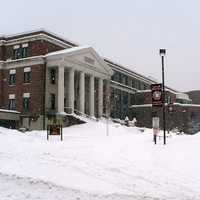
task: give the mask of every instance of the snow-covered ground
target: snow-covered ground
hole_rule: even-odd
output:
[[[0,200],[34,200],[38,199],[47,200],[98,200],[102,199],[111,200],[140,200],[157,199],[200,200],[200,161],[199,157],[200,147],[200,133],[192,136],[186,135],[177,135],[167,138],[167,145],[163,146],[163,140],[158,140],[158,144],[154,145],[152,138],[152,130],[146,128],[144,132],[135,127],[127,127],[112,123],[109,124],[108,137],[106,123],[92,121],[86,124],[70,127],[64,129],[64,141],[61,142],[59,136],[51,136],[49,141],[46,140],[46,132],[42,131],[35,131],[24,133],[3,128],[0,128]]]

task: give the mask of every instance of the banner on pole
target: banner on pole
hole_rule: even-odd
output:
[[[162,106],[162,84],[152,84],[151,87],[152,101],[152,106]]]

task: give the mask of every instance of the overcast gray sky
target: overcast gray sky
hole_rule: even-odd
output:
[[[66,0],[19,0],[15,1],[7,0],[8,1],[0,0],[1,6],[0,19],[0,34],[12,34],[42,28],[49,30],[66,38],[83,45],[91,45],[101,55],[109,58],[147,76],[151,76],[161,81],[161,60],[159,54],[159,48],[167,48],[167,54],[165,60],[165,70],[166,84],[175,89],[182,91],[200,89],[200,13],[200,0],[100,0],[74,0],[70,1]]]

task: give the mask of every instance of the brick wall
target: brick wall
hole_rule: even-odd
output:
[[[200,90],[197,90],[188,92],[187,93],[189,96],[191,100],[192,98],[192,103],[195,104],[200,104]]]
[[[173,106],[173,112],[169,114],[167,107],[166,108],[166,130],[171,130],[177,127],[179,131],[182,131],[186,133],[193,134],[199,131],[200,131],[200,107],[194,107],[189,104],[187,105],[189,106],[182,106],[177,104]],[[134,107],[130,109],[134,117],[136,117],[137,121],[137,126],[141,127],[145,127],[152,128],[152,117],[156,116],[160,118],[160,127],[162,130],[163,124],[163,118],[162,107],[153,108],[152,110],[152,107],[138,107],[136,108]]]
[[[5,60],[5,46],[3,45],[1,46],[0,47],[0,60]]]
[[[2,96],[3,92],[3,71],[4,70],[0,69],[0,108],[2,108],[3,104],[3,94]]]
[[[43,89],[44,81],[44,65],[33,65],[35,66],[31,66],[31,83],[24,83],[24,67],[16,68],[16,86],[9,86],[9,70],[4,70],[4,75],[6,79],[3,83],[4,85],[4,89],[3,98],[4,96],[3,103],[3,107],[7,109],[8,109],[8,104],[9,94],[15,94],[16,98],[16,109],[21,112],[23,113],[23,93],[30,93],[30,113],[33,114],[42,114],[43,108],[43,103],[44,87]]]
[[[29,46],[28,47],[28,57],[43,55],[47,54],[47,53],[64,49],[64,48],[61,47],[44,40],[36,40],[38,41],[34,41],[28,42]],[[6,60],[7,59],[12,59],[13,55],[13,45],[9,45],[11,46],[6,46],[5,53]],[[1,50],[0,52],[0,57],[1,55]]]

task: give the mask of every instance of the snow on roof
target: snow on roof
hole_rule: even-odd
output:
[[[0,36],[0,37],[9,38],[17,37],[23,35],[29,35],[37,33],[41,34],[39,33],[41,33],[55,37],[55,38],[65,42],[68,43],[72,44],[74,46],[79,46],[79,44],[74,42],[75,41],[68,40],[70,39],[64,38],[64,37],[54,33],[46,29],[40,28],[39,29],[31,30],[32,31],[27,31],[15,34],[1,35]]]
[[[151,83],[151,84],[158,83],[160,83],[154,78],[153,78],[150,76],[147,77],[131,69],[127,66],[126,67],[121,64],[119,64],[119,63],[105,57],[103,57],[104,60],[109,63],[114,67],[119,68],[122,70],[125,70],[130,73],[134,73],[134,74],[139,77],[136,78],[140,78],[145,79],[142,81],[147,81]],[[178,92],[178,91],[167,86],[165,86],[169,91],[174,92]]]
[[[130,108],[144,107],[152,107],[152,104],[143,104],[139,105],[131,105]]]
[[[175,105],[183,107],[200,107],[200,105],[198,104],[187,104],[177,103],[173,103],[173,105]],[[152,107],[152,104],[142,104],[140,105],[131,105],[130,108],[134,108],[145,107]],[[165,103],[165,106],[169,104]]]
[[[88,49],[92,47],[87,45],[84,46],[74,47],[66,49],[53,52],[46,54],[46,57],[57,55],[65,54],[74,52],[79,50]]]
[[[177,93],[176,96],[177,99],[182,99],[191,101],[190,100],[189,95],[184,93]]]
[[[126,66],[126,67],[121,64],[106,57],[103,57],[103,59],[114,66],[119,67],[125,70],[135,74],[140,77],[143,78],[147,79],[148,81],[155,82],[155,81],[150,78],[146,77],[135,71],[131,69],[128,69],[130,68]]]
[[[198,104],[185,104],[177,103],[173,103],[173,105],[178,105],[184,107],[200,107],[200,105]]]
[[[5,112],[18,114],[21,112],[14,110],[12,110],[0,109],[0,112]]]
[[[2,37],[8,38],[17,37],[21,35],[27,35],[36,33],[40,33],[45,34],[51,36],[52,36],[57,40],[59,40],[66,43],[70,43],[73,46],[79,46],[76,48],[88,48],[91,46],[81,46],[78,44],[62,37],[62,36],[56,34],[48,30],[41,28],[39,29],[37,29],[30,31],[19,33],[18,34],[6,35],[7,36],[2,35]],[[116,67],[122,68],[122,70],[126,70],[128,72],[133,73],[140,78],[145,79],[143,80],[152,83],[157,83],[154,78],[152,80],[152,77],[147,77],[131,69],[128,68],[130,67],[125,67],[122,65],[112,60],[105,57],[103,57],[101,58],[105,60],[104,61],[109,63]],[[50,53],[46,55],[47,57],[49,56],[61,54],[67,53],[78,50],[79,49],[73,49],[77,47],[72,47],[72,48],[70,51],[69,49],[58,51],[51,53]],[[173,92],[179,92],[171,88],[166,86],[167,88]]]

